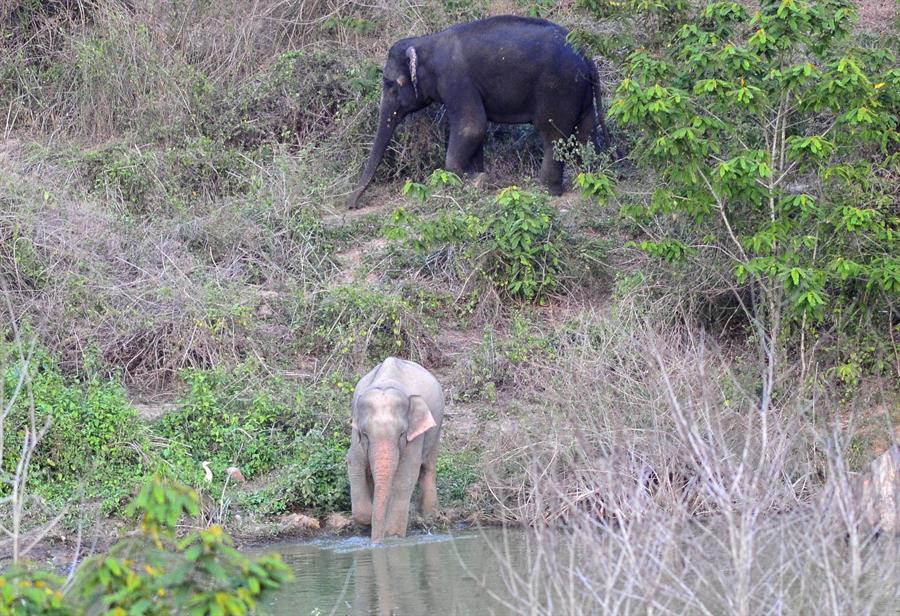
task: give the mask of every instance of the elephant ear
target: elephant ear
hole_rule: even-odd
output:
[[[417,85],[418,81],[417,70],[417,53],[414,47],[410,46],[406,51],[406,55],[409,61],[409,67],[410,75],[416,96],[418,97]]]
[[[422,397],[417,395],[412,395],[410,398],[410,406],[408,416],[407,443],[412,441],[436,425],[434,418],[428,406]]]

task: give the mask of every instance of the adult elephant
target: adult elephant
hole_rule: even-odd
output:
[[[357,384],[353,398],[351,443],[348,453],[348,468],[353,518],[358,523],[371,526],[371,539],[376,544],[386,536],[406,536],[411,495],[417,482],[420,489],[418,508],[424,516],[431,516],[437,508],[436,462],[444,405],[443,390],[433,375],[417,363],[396,358],[388,358],[363,377]]]
[[[400,40],[391,47],[384,69],[378,128],[372,150],[357,186],[347,202],[350,208],[358,207],[360,196],[371,181],[397,125],[404,117],[433,103],[443,103],[447,111],[450,133],[444,168],[458,173],[479,172],[484,168],[483,145],[488,120],[499,123],[532,123],[543,139],[544,154],[541,176],[551,194],[562,194],[563,164],[553,158],[553,141],[575,134],[585,144],[595,136],[595,103],[604,146],[609,143],[600,100],[599,80],[595,64],[572,48],[566,41],[567,30],[546,20],[509,16],[499,16],[453,26],[437,34]]]

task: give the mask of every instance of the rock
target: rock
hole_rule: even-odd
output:
[[[226,470],[226,472],[231,478],[237,482],[241,483],[245,483],[246,479],[238,467],[234,466],[229,466]]]
[[[351,525],[351,520],[347,517],[339,513],[331,513],[327,518],[325,523],[327,530],[334,532],[340,532]]]
[[[860,480],[859,487],[859,498],[863,513],[863,522],[867,530],[895,534],[900,534],[900,524],[898,524],[898,513],[900,513],[900,445],[895,443],[871,463],[869,468]]]
[[[317,519],[298,513],[293,513],[280,517],[278,524],[278,529],[281,534],[303,534],[312,531],[318,531],[321,527]]]

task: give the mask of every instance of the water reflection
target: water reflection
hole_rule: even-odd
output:
[[[460,535],[423,535],[388,541],[374,548],[364,537],[271,546],[265,551],[278,550],[295,573],[296,579],[263,607],[270,614],[328,615],[356,616],[369,615],[508,614],[487,590],[502,591],[497,557],[480,533],[468,532]]]

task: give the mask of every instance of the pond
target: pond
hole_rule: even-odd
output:
[[[468,530],[453,534],[413,535],[403,539],[388,539],[380,546],[372,546],[367,537],[332,538],[300,543],[284,543],[267,546],[262,552],[278,551],[294,572],[295,580],[260,607],[265,613],[307,616],[390,614],[399,616],[429,614],[434,616],[451,615],[505,615],[514,613],[494,597],[504,595],[504,585],[500,575],[501,550],[515,559],[520,551],[515,542],[505,542],[500,530],[474,531]]]
[[[687,525],[676,532],[664,525],[627,525],[600,530],[538,533],[520,530],[482,529],[439,534],[415,534],[372,547],[367,537],[328,538],[270,545],[251,552],[279,552],[295,574],[295,579],[260,605],[262,613],[305,616],[410,615],[466,615],[650,613],[686,614],[775,613],[779,614],[844,613],[859,616],[892,613],[900,597],[900,541],[891,537],[868,538],[855,549],[841,533],[834,534],[797,520],[775,517],[742,533],[740,527],[726,528],[711,522]]]

